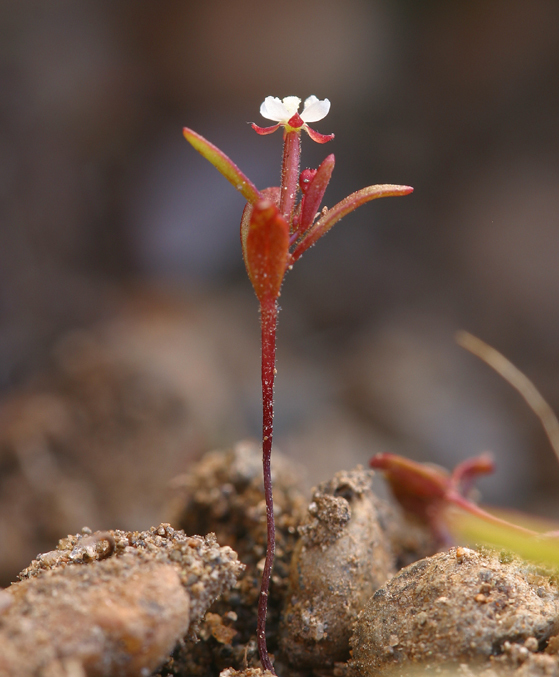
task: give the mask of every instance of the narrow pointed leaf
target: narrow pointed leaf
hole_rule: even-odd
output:
[[[187,141],[223,175],[248,201],[253,203],[260,198],[260,193],[254,185],[227,155],[200,135],[188,128],[184,128],[183,133]]]
[[[253,203],[248,202],[243,211],[240,226],[240,235],[243,259],[248,272],[248,267],[246,249],[246,242],[249,230],[249,227],[253,209]],[[269,200],[277,207],[279,207],[280,193],[280,187],[270,187],[262,190],[261,194],[263,198]]]
[[[245,261],[249,277],[253,285],[257,297],[263,305],[276,299],[279,295],[289,256],[289,226],[275,205],[269,200],[260,200],[254,204],[248,225],[245,246]]]
[[[318,168],[316,173],[305,192],[302,202],[301,214],[298,229],[302,234],[311,226],[318,211],[333,171],[335,163],[334,154],[328,155]]]
[[[408,195],[413,191],[413,187],[387,184],[382,184],[368,187],[355,192],[347,197],[325,213],[319,218],[293,252],[292,256],[294,262],[310,247],[336,224],[340,220],[358,207],[372,200],[383,197]]]

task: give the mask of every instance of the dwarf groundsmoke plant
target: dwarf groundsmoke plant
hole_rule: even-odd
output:
[[[384,473],[394,496],[406,512],[429,527],[436,546],[445,549],[454,544],[458,538],[473,543],[487,542],[492,547],[500,546],[533,561],[546,562],[555,566],[559,565],[559,531],[556,527],[549,531],[549,524],[538,518],[500,509],[501,517],[489,512],[472,501],[470,496],[473,485],[480,476],[493,472],[494,466],[491,456],[486,453],[463,461],[450,474],[440,467],[425,463],[419,463],[391,453],[380,453],[371,458],[369,466]],[[524,522],[535,528],[530,528],[503,518],[506,514],[517,521],[521,515]]]
[[[299,115],[300,99],[292,96],[281,99],[268,96],[260,107],[261,115],[277,124],[264,128],[252,123],[252,127],[259,135],[268,135],[283,126],[283,154],[280,186],[259,190],[223,152],[194,131],[184,128],[184,136],[198,152],[214,165],[247,200],[241,221],[240,232],[243,256],[247,271],[260,305],[262,355],[261,367],[263,418],[262,436],[263,474],[267,521],[267,548],[258,607],[257,638],[260,657],[263,668],[274,672],[267,650],[265,631],[268,595],[275,550],[275,531],[270,463],[273,432],[273,391],[274,385],[278,299],[285,274],[309,247],[313,245],[338,221],[361,205],[376,198],[410,194],[412,187],[386,184],[370,186],[353,193],[330,209],[319,208],[334,168],[334,155],[328,155],[318,168],[300,171],[301,131],[305,131],[313,141],[323,144],[333,139],[334,135],[323,135],[307,126],[324,118],[329,113],[330,101],[312,96],[306,99],[303,110]]]
[[[451,546],[457,535],[471,539],[475,542],[483,541],[519,552],[529,559],[539,559],[555,566],[559,563],[559,531],[555,524],[552,530],[538,518],[523,515],[524,526],[504,518],[507,511],[500,510],[501,516],[493,514],[474,503],[469,496],[476,478],[494,471],[494,462],[488,453],[462,461],[450,474],[440,467],[418,462],[390,453],[382,453],[374,456],[370,461],[371,467],[384,473],[393,494],[405,511],[417,518],[429,527],[437,545],[444,547]],[[540,420],[557,458],[559,459],[559,421],[551,408],[532,382],[513,364],[503,355],[482,340],[464,331],[459,331],[456,338],[458,344],[487,363],[521,394],[528,405]],[[517,520],[521,514],[511,513],[510,517]]]

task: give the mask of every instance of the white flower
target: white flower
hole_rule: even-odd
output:
[[[293,96],[286,97],[282,100],[276,97],[268,96],[261,105],[260,110],[261,115],[266,118],[285,125],[298,111],[301,102],[300,98]],[[321,120],[328,114],[330,107],[330,102],[328,99],[320,100],[314,95],[307,98],[304,103],[304,108],[300,116],[304,123],[315,122]]]
[[[321,120],[328,114],[330,107],[329,99],[320,100],[315,96],[311,96],[306,99],[302,113],[299,116],[298,111],[301,101],[298,97],[290,96],[281,100],[276,97],[268,96],[260,106],[260,112],[263,117],[275,121],[275,125],[268,127],[261,127],[251,122],[252,128],[260,135],[267,135],[273,133],[283,126],[286,132],[299,134],[301,130],[305,130],[313,141],[321,144],[334,139],[334,134],[324,135],[314,130],[307,124]]]

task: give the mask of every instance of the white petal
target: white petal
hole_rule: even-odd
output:
[[[287,121],[292,115],[281,100],[276,97],[268,96],[261,105],[260,109],[260,113],[264,118],[279,122]]]
[[[320,100],[315,96],[311,96],[305,100],[305,106],[303,112],[301,113],[301,117],[305,123],[318,121],[326,117],[330,109],[330,102],[328,99]]]
[[[309,107],[311,105],[319,101],[319,100],[316,96],[312,95],[305,100],[304,105],[304,109]]]
[[[288,96],[283,99],[283,103],[285,107],[288,112],[288,116],[286,120],[289,120],[296,112],[297,114],[301,101],[301,99],[295,96]]]

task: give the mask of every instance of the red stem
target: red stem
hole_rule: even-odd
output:
[[[509,522],[486,511],[462,496],[456,492],[452,491],[447,494],[447,500],[466,511],[491,523],[513,529],[518,532],[527,535],[537,537],[543,535],[536,532],[516,524]]]
[[[280,199],[279,210],[291,228],[298,188],[300,157],[301,149],[300,130],[285,132],[284,139]]]
[[[273,428],[273,398],[275,367],[276,337],[277,315],[278,311],[277,300],[262,301],[260,310],[261,316],[262,364],[261,370],[263,413],[263,475],[266,506],[267,530],[267,546],[258,607],[257,632],[257,640],[260,658],[263,668],[275,673],[268,654],[266,639],[266,621],[270,580],[275,554],[275,526],[273,506],[271,467],[271,459]]]

